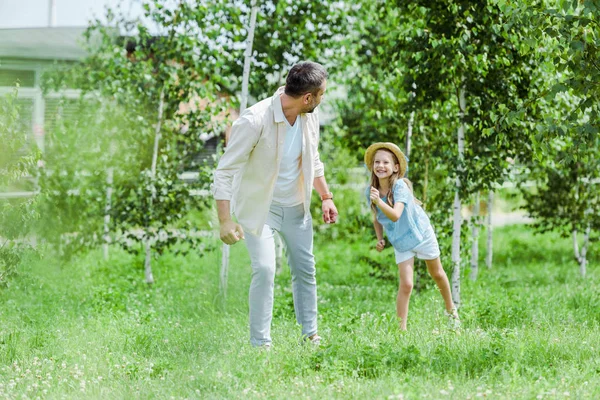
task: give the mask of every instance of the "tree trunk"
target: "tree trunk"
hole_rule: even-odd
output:
[[[479,223],[480,201],[480,197],[479,192],[477,192],[473,211],[472,222],[472,236],[473,240],[472,244],[471,263],[471,273],[470,277],[474,282],[477,278],[478,274],[478,264],[479,254],[478,250],[479,238]]]
[[[220,290],[223,300],[225,300],[227,296],[228,269],[229,263],[230,250],[230,246],[224,244],[222,247],[222,267],[220,273]]]
[[[250,22],[246,44],[244,64],[243,72],[242,89],[242,94],[240,108],[240,114],[244,111],[247,105],[249,80],[251,59],[252,57],[253,41],[255,28],[258,9],[256,4],[256,0],[251,0],[251,13]]]
[[[426,209],[427,205],[427,193],[428,189],[429,169],[429,164],[431,149],[430,145],[427,140],[427,133],[425,129],[422,133],[422,138],[423,142],[427,144],[424,156],[424,173],[422,185],[422,195],[421,199],[423,208]]]
[[[582,278],[585,278],[586,274],[587,264],[587,251],[589,243],[590,230],[590,225],[588,225],[584,236],[584,242],[582,246],[581,256],[580,263],[580,274]]]
[[[453,269],[451,279],[452,298],[454,303],[457,308],[460,303],[460,244],[461,222],[461,215],[460,211],[461,205],[458,190],[455,194],[453,209],[453,224],[452,247],[452,257]]]
[[[427,200],[428,183],[429,165],[429,147],[428,145],[428,150],[424,161],[425,167],[423,183],[423,192],[422,199],[423,207],[426,208]]]
[[[493,250],[493,236],[492,219],[493,199],[494,195],[491,189],[488,194],[488,202],[487,209],[488,213],[487,218],[487,244],[486,265],[489,270],[492,268]]]
[[[457,308],[460,307],[460,250],[461,228],[462,221],[461,210],[461,201],[459,193],[461,186],[460,173],[463,170],[459,170],[456,179],[455,195],[453,209],[454,214],[453,218],[452,255],[453,269],[451,281],[452,297],[454,303]],[[460,124],[458,130],[458,156],[461,163],[464,156],[465,124],[464,126],[465,100],[464,85],[459,90],[459,114]]]
[[[581,249],[581,253],[579,250],[579,247],[577,239],[577,230],[573,230],[572,235],[573,238],[574,254],[576,260],[579,264],[579,269],[581,277],[585,278],[587,270],[587,250],[589,243],[590,227],[588,224],[584,237],[584,242]]]
[[[411,147],[411,141],[414,121],[415,111],[412,111],[408,122],[408,126],[406,138],[405,154],[408,159],[410,157]],[[408,179],[408,170],[406,176]]]
[[[574,252],[574,256],[576,261],[579,262],[580,256],[579,247],[577,237],[578,231],[575,229],[573,229],[572,234],[573,244]]]
[[[152,256],[150,240],[148,238],[144,241],[145,253],[144,270],[145,278],[145,282],[150,285],[154,283],[154,280],[152,272],[151,261]]]
[[[244,57],[244,63],[242,85],[242,92],[240,106],[240,116],[246,107],[248,99],[248,92],[250,69],[252,55],[253,41],[258,9],[256,0],[251,0],[251,13]],[[230,250],[228,244],[222,244],[222,262],[220,274],[220,290],[224,299],[226,298]]]
[[[109,256],[110,233],[109,228],[110,222],[111,202],[113,187],[113,177],[114,169],[111,167],[107,169],[107,176],[106,180],[107,184],[106,194],[105,213],[104,219],[103,246],[103,250],[104,260],[108,260]]]
[[[156,189],[154,185],[155,176],[156,176],[158,154],[161,135],[161,130],[164,107],[164,88],[160,91],[160,96],[158,112],[158,120],[155,129],[155,135],[151,171],[151,195],[149,203],[148,215],[148,223],[146,229],[146,236],[144,240],[145,252],[145,273],[146,283],[150,284],[154,283],[151,264],[152,255],[150,239],[150,227],[153,215],[153,201],[156,195]]]

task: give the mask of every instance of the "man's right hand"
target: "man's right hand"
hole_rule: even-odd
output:
[[[238,224],[231,220],[224,222],[220,225],[220,239],[226,244],[231,245],[236,243],[240,240],[244,239],[244,235],[243,228]]]

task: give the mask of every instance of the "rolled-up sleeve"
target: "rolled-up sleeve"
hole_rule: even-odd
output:
[[[247,109],[242,114],[234,123],[232,127],[229,142],[225,151],[219,162],[214,174],[214,179],[212,187],[212,192],[215,200],[231,200],[233,193],[233,179],[236,173],[242,169],[248,160],[249,156],[260,137],[260,133],[251,110]]]
[[[320,161],[320,157],[318,152],[317,152],[314,159],[314,164],[315,178],[321,177],[324,176],[324,164]]]
[[[314,177],[316,178],[324,176],[324,165],[320,159],[319,149],[320,133],[320,129],[318,117],[318,114],[315,114],[315,118],[314,122],[316,131],[315,137],[316,143],[316,149],[313,162],[314,164],[313,168],[315,173]]]

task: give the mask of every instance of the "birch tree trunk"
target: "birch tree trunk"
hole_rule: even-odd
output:
[[[256,20],[258,9],[256,0],[251,0],[251,13],[245,52],[244,55],[244,63],[242,85],[242,91],[240,107],[240,116],[247,106],[250,68],[252,53],[254,33],[256,24]],[[222,261],[220,275],[220,290],[224,298],[226,298],[230,251],[229,245],[223,243],[222,248]]]
[[[109,256],[110,233],[109,231],[110,219],[111,205],[113,186],[113,180],[114,168],[111,167],[107,169],[107,176],[106,181],[107,185],[106,194],[105,213],[104,217],[103,246],[103,250],[104,260],[108,260]]]
[[[581,277],[585,278],[587,270],[587,250],[589,242],[590,227],[588,224],[584,237],[584,241],[580,253],[577,237],[577,230],[573,230],[572,235],[573,239],[574,253],[575,258],[579,264],[579,269]]]
[[[584,236],[584,242],[582,248],[581,254],[580,269],[580,274],[582,278],[585,278],[587,270],[587,251],[589,243],[589,239],[591,228],[590,230],[590,225],[588,225]]]
[[[578,241],[578,231],[575,229],[573,229],[572,234],[573,244],[575,261],[580,262],[580,255]]]
[[[424,159],[425,169],[423,183],[423,192],[421,201],[423,202],[423,206],[425,209],[427,202],[428,181],[429,167],[429,147],[427,153],[425,160]]]
[[[488,194],[488,202],[487,209],[488,213],[487,218],[487,242],[486,265],[489,270],[492,268],[493,250],[493,237],[492,218],[493,200],[494,194],[491,189]]]
[[[243,72],[242,89],[242,94],[240,108],[240,114],[244,111],[247,105],[249,85],[249,79],[253,45],[253,41],[255,28],[258,9],[256,0],[251,0],[251,14],[249,27],[247,40],[246,44],[244,64]]]
[[[453,216],[452,255],[453,269],[451,283],[452,298],[456,308],[460,307],[460,250],[461,228],[462,221],[461,210],[461,200],[459,194],[461,186],[460,174],[457,174],[456,181],[456,185],[453,209]],[[464,85],[459,90],[459,112],[460,124],[458,130],[458,158],[462,161],[464,154],[464,144],[465,134],[464,117],[466,105],[465,100]]]
[[[227,296],[228,268],[229,265],[230,249],[229,245],[223,244],[222,249],[222,264],[220,272],[220,292],[222,296],[223,301],[223,305],[225,304],[225,300]]]
[[[405,149],[406,153],[406,157],[409,158],[410,157],[411,147],[411,142],[413,127],[414,121],[415,111],[412,111],[408,122],[408,126],[406,140],[406,147]],[[405,176],[408,177],[408,174]]]
[[[145,232],[146,236],[144,241],[145,251],[145,258],[144,267],[146,283],[153,284],[154,280],[152,272],[151,262],[152,256],[150,236],[150,226],[153,214],[153,202],[156,195],[156,189],[154,185],[155,176],[156,176],[158,154],[161,135],[161,130],[164,107],[164,87],[160,93],[160,97],[158,111],[158,120],[155,129],[155,134],[154,145],[151,169],[151,194],[148,213],[149,213],[148,225]]]
[[[471,273],[470,277],[474,282],[477,278],[478,274],[478,264],[479,254],[478,250],[479,238],[479,224],[480,202],[480,195],[477,191],[475,198],[475,202],[474,206],[472,219],[473,223],[472,230],[472,235],[473,243],[472,241],[471,264]]]

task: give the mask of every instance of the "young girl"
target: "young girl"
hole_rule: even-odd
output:
[[[429,273],[436,283],[444,299],[446,312],[451,327],[459,327],[459,318],[452,300],[449,282],[441,264],[439,246],[428,216],[413,197],[410,180],[403,178],[407,169],[407,160],[399,147],[392,143],[376,143],[367,148],[365,155],[365,162],[371,174],[371,182],[366,194],[374,215],[373,222],[378,242],[376,248],[380,253],[384,248],[383,230],[394,248],[395,256],[399,271],[399,288],[396,307],[401,330],[406,330],[409,301],[413,286],[413,278],[414,256],[424,259]]]

